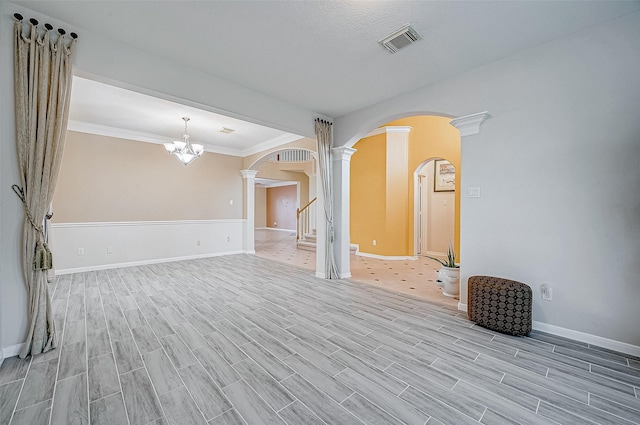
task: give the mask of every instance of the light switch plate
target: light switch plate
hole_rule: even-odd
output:
[[[480,198],[480,187],[468,187],[467,190],[467,197],[470,198]]]

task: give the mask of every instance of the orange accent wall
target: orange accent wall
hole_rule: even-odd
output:
[[[267,227],[296,230],[296,208],[297,188],[294,184],[287,186],[267,188],[266,191]]]
[[[352,148],[357,149],[351,159],[351,194],[350,211],[351,242],[360,245],[360,251],[387,256],[414,256],[414,172],[428,160],[440,158],[449,160],[456,168],[455,225],[455,249],[459,254],[460,212],[460,139],[458,130],[449,124],[450,118],[431,116],[415,116],[389,122],[384,126],[410,126],[404,163],[400,158],[402,147],[388,145],[387,134],[360,139]],[[371,245],[374,238],[377,242],[376,246]]]
[[[379,246],[385,246],[386,236],[386,174],[380,170],[386,170],[386,135],[379,135],[364,139],[366,143],[359,142],[353,147],[358,149],[351,158],[350,221],[351,242],[358,244],[363,252],[376,253]],[[375,238],[378,244],[374,247],[372,242]]]

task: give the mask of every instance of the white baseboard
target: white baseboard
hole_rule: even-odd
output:
[[[75,273],[111,269],[153,264],[188,260],[214,257],[219,256],[239,254],[246,253],[251,254],[255,254],[255,251],[248,251],[240,250],[238,251],[233,251],[186,256],[168,258],[144,260],[131,262],[108,264],[74,268],[55,270],[55,275],[62,275]]]
[[[447,258],[447,253],[443,252],[432,251],[428,251],[427,250],[426,255],[430,256],[443,257]]]
[[[344,279],[351,278],[352,276],[350,272],[346,273],[342,273],[339,275],[340,279]]]
[[[25,344],[21,343],[22,344],[17,344],[0,349],[2,355],[2,359],[0,360],[0,364],[2,363],[4,359],[16,356],[19,354]]]
[[[355,255],[384,260],[395,261],[417,260],[417,256],[384,256],[375,254],[367,253],[361,251],[357,251]]]
[[[558,336],[578,341],[635,356],[640,357],[640,346],[638,346],[590,334],[537,321],[532,321],[532,329]],[[467,312],[467,304],[460,302],[458,304],[458,310]]]
[[[277,228],[267,227],[264,227],[260,228],[256,228],[256,230],[269,230],[285,232],[296,232],[296,229],[291,229]]]
[[[320,278],[325,279],[325,274],[322,272],[320,272],[316,271],[315,273],[315,277],[316,277]]]
[[[630,344],[578,331],[544,323],[542,322],[533,321],[532,328],[536,330],[586,343],[609,349],[623,353],[640,357],[640,346]]]

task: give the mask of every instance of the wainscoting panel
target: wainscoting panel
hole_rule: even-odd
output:
[[[80,223],[56,223],[52,225],[51,244],[56,274],[153,263],[182,259],[199,258],[243,252],[244,219],[224,219],[222,220],[192,220],[170,221]]]

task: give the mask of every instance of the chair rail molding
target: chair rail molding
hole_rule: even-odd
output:
[[[488,119],[492,116],[486,111],[477,113],[456,118],[451,120],[450,124],[455,127],[460,131],[460,136],[462,137],[479,134],[480,130],[480,126]]]

